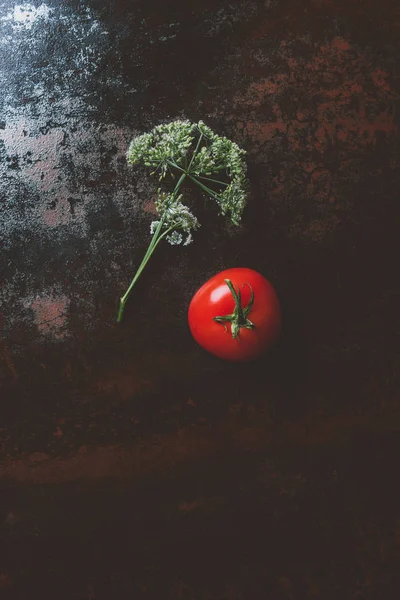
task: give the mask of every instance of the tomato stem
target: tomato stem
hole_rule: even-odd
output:
[[[249,302],[246,307],[243,307],[241,303],[241,292],[239,287],[237,291],[229,279],[224,279],[235,301],[235,307],[233,313],[226,315],[213,317],[213,320],[225,326],[226,328],[226,323],[231,323],[231,333],[233,339],[239,339],[240,328],[250,329],[254,329],[255,325],[247,318],[253,307],[254,303],[254,292],[250,284],[246,283],[243,285],[249,285],[251,292],[251,296]]]

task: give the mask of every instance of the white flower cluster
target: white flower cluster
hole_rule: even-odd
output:
[[[172,230],[165,238],[171,245],[178,245],[182,244],[185,246],[191,243],[193,238],[191,232],[199,228],[200,224],[197,219],[190,211],[188,207],[181,203],[182,195],[176,196],[173,194],[165,194],[160,189],[158,199],[155,204],[157,210],[162,216],[163,223],[162,228],[165,230]],[[153,234],[161,221],[152,221],[150,231]]]
[[[211,144],[203,146],[193,159],[191,171],[197,176],[210,175],[225,171],[231,180],[224,190],[214,196],[224,216],[229,215],[233,223],[238,225],[247,201],[247,191],[248,183],[246,177],[246,165],[244,159],[246,152],[235,143],[225,137],[221,137],[213,133],[212,130],[201,122],[197,125],[199,130],[210,142]]]
[[[214,134],[210,144],[202,147],[200,151],[194,158],[191,171],[196,175],[209,175],[225,170],[229,177],[233,177],[238,179],[245,177],[246,169],[245,163],[243,159],[245,151],[239,148],[237,144],[226,138],[218,136]]]
[[[147,166],[156,168],[154,172],[160,170],[160,180],[166,176],[170,160],[174,162],[181,167],[195,138],[196,124],[192,124],[187,120],[178,120],[167,124],[162,124],[155,127],[150,133],[146,133],[135,138],[130,144],[127,153],[127,161],[132,165],[142,162]]]
[[[211,140],[215,138],[217,136],[216,135],[208,126],[207,127],[201,119],[197,124],[197,128],[202,135],[206,138]]]
[[[223,216],[230,215],[231,220],[235,225],[239,225],[247,200],[247,192],[243,181],[234,179],[224,190],[223,192],[218,195],[217,202]]]
[[[230,217],[234,224],[239,224],[247,199],[246,165],[244,159],[246,152],[228,138],[217,135],[202,121],[194,124],[187,120],[177,120],[169,123],[158,125],[150,132],[139,136],[132,141],[127,151],[127,161],[132,164],[142,163],[154,169],[153,174],[158,172],[160,180],[164,178],[169,170],[177,170],[189,177],[216,201],[222,215]],[[163,229],[174,229],[166,238],[172,244],[188,244],[192,240],[191,231],[199,227],[198,221],[185,205],[180,200],[182,196],[177,197],[173,194],[159,194],[157,210],[163,217]],[[211,179],[205,182],[209,176],[221,173],[225,180],[221,182]],[[159,221],[154,221],[150,232],[154,232]],[[215,190],[215,184],[219,185],[219,189]]]

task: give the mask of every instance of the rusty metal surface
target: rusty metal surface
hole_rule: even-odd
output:
[[[400,457],[398,233],[399,227],[399,98],[400,6],[396,0],[295,0],[86,2],[0,3],[0,384],[1,388],[0,543],[0,592],[2,598],[247,600],[268,599],[389,599],[399,594],[400,498],[395,482]],[[231,229],[209,212],[191,248],[160,247],[135,291],[121,326],[115,324],[117,301],[146,250],[154,196],[154,182],[126,166],[125,153],[129,139],[163,121],[179,117],[203,121],[247,148],[251,197],[241,228]],[[241,265],[259,269],[274,283],[283,304],[285,329],[280,344],[263,359],[239,368],[210,357],[193,343],[186,322],[186,309],[194,291],[217,270]]]

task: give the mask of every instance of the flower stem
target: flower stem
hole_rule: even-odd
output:
[[[197,175],[198,178],[201,179],[215,183],[226,186],[230,185],[229,184],[225,182],[218,180],[203,176]]]
[[[167,162],[169,166],[171,166],[175,168],[181,172],[186,174],[188,172],[176,163],[175,161],[168,160]]]
[[[122,320],[124,309],[128,298],[133,288],[148,262],[158,244],[172,229],[171,228],[162,233],[161,232],[164,222],[163,216],[162,215],[151,241],[139,267],[128,288],[125,293],[120,299],[119,309],[117,317],[117,321],[119,324]],[[183,173],[177,183],[172,195],[176,196],[187,174]]]
[[[197,154],[198,151],[202,140],[203,139],[203,135],[201,132],[201,135],[200,135],[194,152],[189,163],[189,165],[187,169],[187,172],[189,172],[196,154]]]
[[[197,179],[189,174],[189,178],[198,185],[202,189],[217,200],[219,200],[219,197],[216,192],[212,190],[206,186],[201,182]]]

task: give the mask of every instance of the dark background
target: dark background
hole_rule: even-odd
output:
[[[388,600],[398,598],[400,586],[399,394],[399,102],[400,4],[395,0],[307,0],[56,2],[22,4],[10,1],[0,4],[0,266],[1,270],[0,403],[0,597],[21,599],[290,600]],[[190,189],[185,191],[196,204],[203,224],[190,248],[160,246],[132,296],[122,326],[115,325],[117,303],[147,248],[156,184],[144,172],[127,168],[124,152],[133,136],[175,117],[201,120],[246,148],[252,194],[240,229],[229,226]],[[219,269],[242,265],[258,269],[275,284],[284,312],[284,332],[278,345],[262,359],[247,365],[230,365],[203,352],[191,339],[186,320],[187,305],[196,289]]]

